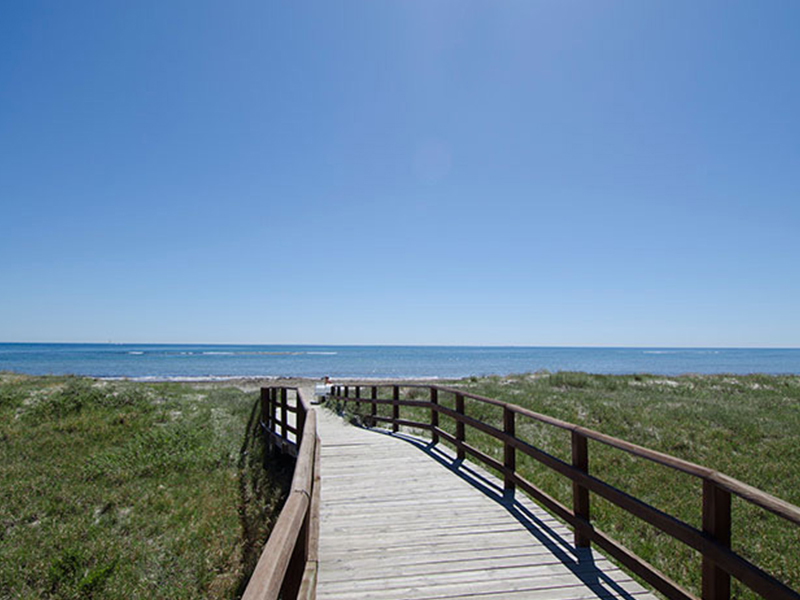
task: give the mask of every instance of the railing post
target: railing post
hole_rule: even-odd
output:
[[[438,403],[438,390],[432,386],[430,389],[431,415],[430,413],[431,432],[432,442],[435,446],[439,441],[439,436],[437,430],[439,423],[439,413],[437,409]]]
[[[465,442],[465,427],[463,421],[457,418],[456,423],[457,459],[463,461],[465,458],[465,451],[462,444]],[[455,409],[458,414],[463,416],[465,414],[464,401],[464,397],[461,393],[456,393],[455,398]]]
[[[278,448],[275,443],[272,433],[277,433],[277,405],[276,401],[277,395],[277,388],[269,388],[269,412],[270,416],[268,430],[270,433],[270,451],[274,454]]]
[[[295,442],[297,446],[298,450],[302,441],[305,426],[306,416],[305,410],[300,401],[300,396],[299,391],[295,391],[296,425],[297,432],[295,438]]]
[[[345,385],[344,388],[344,394],[345,402],[349,395],[349,386]]]
[[[281,420],[281,436],[283,440],[288,441],[287,431],[286,427],[288,422],[287,399],[287,392],[286,388],[281,388],[280,391]]]
[[[371,404],[371,415],[373,418],[370,426],[374,427],[377,421],[374,419],[377,415],[377,404],[378,403],[374,402],[377,398],[377,386],[371,386],[371,399],[374,401]]]
[[[262,387],[260,391],[260,421],[262,426],[261,428],[263,440],[263,464],[266,469],[269,462],[269,454],[268,450],[271,449],[270,421],[269,412],[269,389]]]
[[[585,473],[588,473],[588,441],[586,437],[576,431],[572,431],[572,466]],[[572,486],[573,490],[573,511],[575,516],[589,523],[590,519],[590,509],[589,490],[573,480]],[[590,547],[590,539],[576,528],[574,532],[574,542],[576,547]]]
[[[398,432],[399,428],[397,421],[399,418],[399,405],[395,402],[399,401],[399,386],[395,385],[393,388],[393,398],[392,411],[392,432]]]
[[[516,455],[515,448],[507,440],[504,444],[504,465],[505,469],[504,478],[504,488],[506,492],[513,495],[515,488]],[[503,409],[504,432],[507,436],[515,438],[515,412],[506,406]]]
[[[731,493],[721,488],[711,480],[703,479],[703,504],[702,525],[703,533],[725,547],[730,549],[731,537]],[[728,600],[730,596],[730,575],[706,557],[702,557],[702,600]]]

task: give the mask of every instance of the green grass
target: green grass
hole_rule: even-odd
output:
[[[513,403],[721,471],[794,504],[800,505],[800,377],[791,376],[695,376],[667,377],[647,375],[611,376],[561,372],[507,377],[468,378],[452,384],[463,390]],[[701,485],[699,480],[592,441],[589,442],[590,473],[698,528],[701,524]],[[794,589],[800,589],[800,528],[740,499],[733,498],[733,548]],[[700,560],[697,553],[592,494],[592,522],[697,595],[700,590]],[[517,436],[562,459],[570,461],[570,433],[517,417]],[[517,466],[524,476],[562,502],[571,507],[570,481],[517,453]],[[465,413],[502,428],[502,414],[499,408],[467,400]],[[467,427],[467,441],[502,462],[502,448],[495,439]],[[401,407],[401,418],[429,422],[429,410]],[[735,598],[757,597],[736,581],[732,591]],[[406,390],[405,397],[427,399],[425,390]],[[444,429],[454,433],[452,420],[442,415],[439,420]],[[453,407],[453,395],[440,393],[440,403]],[[380,406],[379,414],[389,417],[390,407]],[[390,390],[382,390],[381,397],[390,397]]]
[[[255,430],[251,417],[258,395],[220,386],[196,387],[171,383],[96,382],[81,378],[31,377],[0,373],[0,598],[87,598],[238,598],[253,568],[288,487],[291,465],[275,463],[268,473],[263,468],[260,436],[246,434]]]

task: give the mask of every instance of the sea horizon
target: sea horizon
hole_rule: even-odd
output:
[[[800,346],[768,346],[764,345],[718,346],[689,345],[685,346],[634,345],[594,344],[552,344],[536,345],[514,344],[468,344],[422,343],[416,344],[394,343],[383,344],[373,343],[334,343],[328,344],[319,342],[307,343],[296,343],[210,342],[161,342],[97,341],[66,342],[60,341],[34,342],[26,341],[0,341],[0,346],[27,345],[98,346],[211,346],[219,347],[228,346],[243,346],[262,347],[267,346],[308,347],[406,347],[423,348],[427,347],[438,348],[512,348],[545,349],[556,348],[579,349],[631,349],[700,350],[704,349],[719,350],[800,350]]]
[[[145,380],[220,380],[237,378],[320,377],[375,379],[449,379],[486,375],[505,375],[543,371],[582,371],[601,374],[651,373],[658,375],[703,374],[800,374],[800,348],[732,347],[600,346],[386,345],[302,344],[122,343],[118,342],[88,343],[2,342],[0,346],[0,370],[35,375],[79,375],[99,378]]]

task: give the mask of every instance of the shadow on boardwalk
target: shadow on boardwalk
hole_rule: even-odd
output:
[[[469,462],[458,459],[438,445],[434,445],[431,441],[400,432],[396,433],[381,428],[371,428],[353,424],[353,426],[379,435],[404,441],[417,449],[503,508],[535,538],[556,558],[598,597],[611,597],[633,600],[637,598],[617,583],[595,563],[595,554],[591,548],[577,548],[560,534],[534,514],[513,494],[507,493],[494,477],[484,472]]]

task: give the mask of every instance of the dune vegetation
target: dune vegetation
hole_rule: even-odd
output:
[[[193,386],[171,383],[104,382],[72,377],[32,377],[0,373],[0,598],[171,598],[236,598],[253,569],[288,486],[291,466],[274,462],[268,472],[262,468],[262,446],[252,416],[258,394],[224,386]]]

